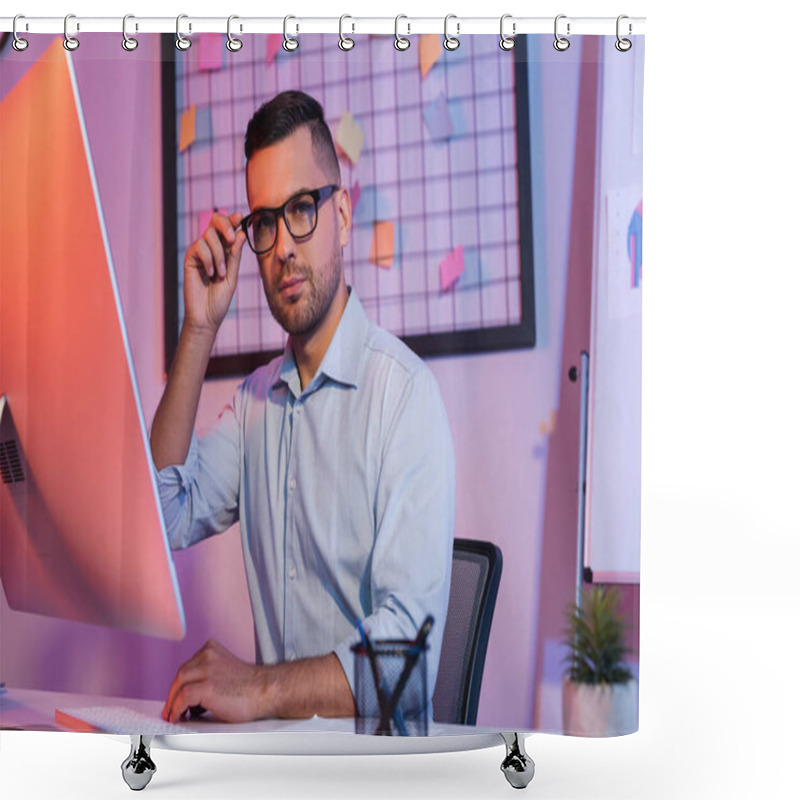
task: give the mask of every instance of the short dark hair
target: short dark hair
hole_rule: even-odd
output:
[[[249,121],[245,138],[245,156],[248,161],[259,150],[282,141],[302,126],[307,125],[310,130],[315,156],[319,165],[338,183],[342,182],[338,159],[330,130],[325,120],[322,105],[315,99],[302,91],[292,90],[282,92],[261,106]]]

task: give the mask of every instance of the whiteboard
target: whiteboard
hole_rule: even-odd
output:
[[[587,470],[584,567],[591,569],[593,582],[639,583],[640,566],[641,514],[642,330],[642,91],[644,44],[639,39],[630,53],[620,53],[613,48],[614,37],[606,37],[601,82],[602,108],[598,119],[599,177],[597,184],[591,332],[587,434]]]

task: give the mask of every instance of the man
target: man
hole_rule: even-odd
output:
[[[184,265],[185,317],[169,380],[152,425],[151,444],[171,547],[186,547],[239,521],[256,634],[257,664],[246,664],[212,640],[180,668],[169,690],[162,716],[173,722],[198,705],[227,721],[243,721],[266,717],[349,716],[355,714],[352,644],[359,642],[359,620],[373,638],[413,638],[428,613],[435,617],[428,655],[428,696],[433,693],[448,600],[455,505],[454,452],[443,403],[430,369],[397,339],[370,322],[342,273],[342,249],[349,241],[353,212],[321,105],[301,92],[285,92],[260,108],[249,122],[245,143],[247,194],[251,214],[214,215],[204,235],[187,249]],[[242,250],[246,242],[255,251],[270,311],[290,336],[282,356],[248,376],[211,430],[198,439],[193,430],[202,383],[215,336],[235,292]]]

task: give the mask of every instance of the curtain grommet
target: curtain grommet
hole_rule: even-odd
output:
[[[66,50],[70,52],[76,51],[80,44],[79,40],[75,37],[69,35],[68,28],[69,20],[76,18],[76,14],[69,14],[65,16],[64,25],[64,38],[63,45]],[[76,30],[80,30],[78,22],[76,25]]]
[[[122,48],[128,52],[134,51],[138,46],[138,41],[136,38],[128,36],[127,31],[127,20],[136,18],[131,13],[124,16],[122,24],[122,40],[121,44]],[[136,27],[138,30],[138,25]]]
[[[183,36],[180,31],[180,24],[182,19],[188,18],[188,14],[179,14],[176,20],[176,38],[175,45],[177,49],[183,52],[187,51],[191,47],[192,41],[188,38]],[[190,29],[191,31],[191,24]]]
[[[444,35],[443,46],[449,51],[456,51],[460,45],[460,40],[455,36],[450,36],[448,32],[448,24],[450,19],[457,19],[456,14],[449,14],[445,17],[444,26]],[[456,27],[456,34],[460,33],[460,24],[457,20]]]
[[[28,48],[29,44],[28,40],[19,36],[17,32],[17,22],[21,19],[25,19],[24,15],[19,14],[14,17],[12,26],[13,38],[12,45],[15,50],[19,52],[22,52]],[[27,23],[26,28],[27,30]]]
[[[570,45],[569,39],[560,35],[558,29],[560,19],[567,19],[567,15],[560,14],[556,16],[554,24],[554,36],[555,34],[554,48],[560,52],[566,51]],[[570,33],[570,23],[567,22],[566,31],[568,37]]]
[[[399,36],[399,23],[400,19],[407,19],[406,15],[400,14],[395,19],[395,36],[394,47],[399,51],[405,51],[409,49],[411,45],[410,39],[404,37]],[[407,22],[408,32],[410,35],[410,23]]]
[[[515,45],[515,41],[512,37],[516,34],[516,23],[512,21],[512,36],[507,36],[504,32],[504,24],[506,19],[513,19],[512,14],[503,14],[500,20],[500,36],[499,47],[505,51],[509,51],[513,49]]]
[[[345,14],[340,17],[339,24],[339,37],[340,37],[338,45],[341,50],[346,52],[352,50],[354,47],[355,43],[353,39],[349,37],[345,37],[343,31],[343,24],[345,19],[352,19],[351,15]],[[354,23],[352,26],[352,30],[354,33]]]
[[[632,46],[630,39],[622,38],[620,34],[621,26],[621,20],[630,18],[626,15],[621,15],[617,18],[616,27],[616,38],[615,47],[620,52],[626,52],[630,50]],[[630,23],[628,23],[628,34],[630,35],[632,31],[632,27]]]
[[[238,15],[232,15],[228,17],[227,28],[227,37],[226,48],[231,52],[237,52],[241,50],[243,46],[243,41],[233,36],[231,30],[231,24],[234,19],[239,19]]]
[[[292,52],[298,49],[299,45],[299,38],[289,36],[287,29],[288,21],[297,18],[291,15],[287,15],[284,19],[283,32],[284,41],[282,47],[288,52]],[[299,31],[299,26],[296,26],[296,31]]]

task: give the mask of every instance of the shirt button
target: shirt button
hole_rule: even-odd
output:
[[[293,477],[289,482],[289,489],[290,491],[294,491],[296,487],[296,481]]]
[[[295,579],[297,574],[296,567],[292,564],[289,568],[288,573],[291,580]]]

